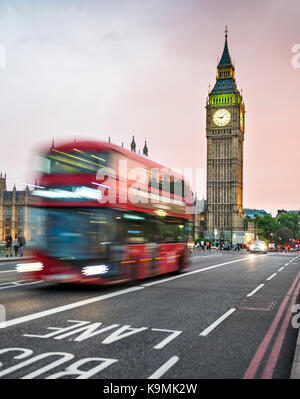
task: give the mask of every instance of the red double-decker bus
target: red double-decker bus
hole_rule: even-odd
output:
[[[31,240],[37,244],[34,262],[18,265],[18,271],[29,279],[66,282],[84,282],[102,284],[117,284],[180,270],[188,266],[188,240],[192,233],[191,220],[187,205],[187,197],[192,195],[182,177],[143,156],[110,143],[94,141],[82,141],[62,144],[40,151],[40,170],[37,175],[35,188],[31,192],[30,218],[31,224]]]

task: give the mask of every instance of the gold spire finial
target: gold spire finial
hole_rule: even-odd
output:
[[[227,40],[228,32],[228,27],[226,26],[225,30],[224,34],[225,32],[225,37]]]

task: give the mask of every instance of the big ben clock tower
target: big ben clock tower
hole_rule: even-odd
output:
[[[222,56],[217,67],[217,79],[214,87],[209,93],[206,106],[207,168],[207,226],[206,237],[227,243],[243,243],[244,220],[243,213],[243,152],[244,130],[244,119],[245,109],[242,96],[236,85],[235,74],[235,69],[229,53],[227,39],[228,31],[226,26],[225,35],[225,44]]]

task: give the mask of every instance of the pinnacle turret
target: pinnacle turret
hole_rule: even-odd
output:
[[[134,136],[133,136],[131,144],[131,151],[136,152],[136,145],[135,141]]]
[[[148,157],[148,149],[146,141],[145,140],[145,144],[143,150],[143,155]]]

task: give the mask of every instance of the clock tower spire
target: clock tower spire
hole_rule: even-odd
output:
[[[208,95],[206,106],[207,117],[206,122],[207,152],[207,216],[206,237],[220,242],[231,243],[243,243],[243,231],[244,227],[243,212],[243,152],[244,130],[244,105],[242,96],[237,87],[235,76],[235,68],[232,62],[228,46],[228,30],[226,26],[225,33],[225,42],[223,52],[217,67],[216,83]]]

